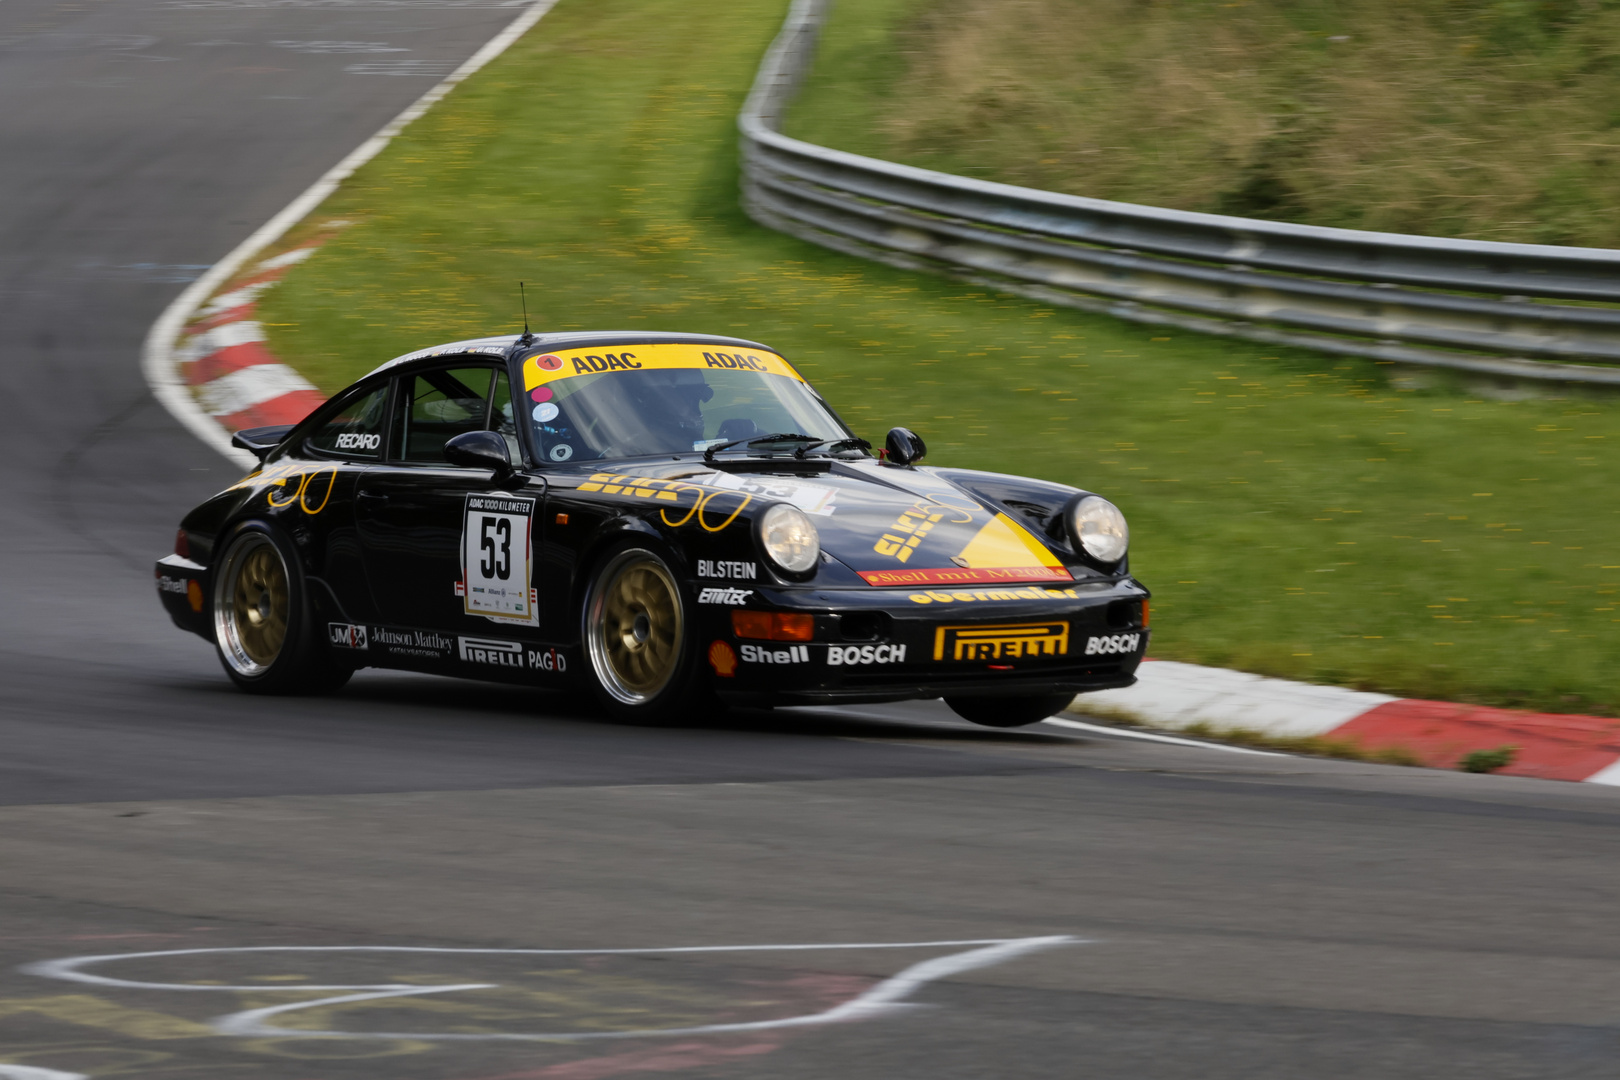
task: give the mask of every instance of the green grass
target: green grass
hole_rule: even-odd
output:
[[[790,121],[789,132],[815,141],[951,172],[1109,199],[1343,227],[1561,244],[1620,247],[1620,3],[1610,0],[862,0],[836,6],[824,41],[833,51]]]
[[[736,334],[772,343],[803,368],[861,434],[878,441],[891,425],[914,426],[929,442],[932,462],[1036,475],[1088,487],[1118,501],[1133,523],[1133,569],[1155,591],[1153,655],[1405,694],[1569,710],[1620,712],[1620,683],[1608,670],[1620,614],[1620,502],[1612,493],[1620,457],[1620,415],[1607,399],[1496,401],[1450,391],[1397,389],[1379,366],[1145,329],[846,258],[754,226],[737,209],[734,115],[786,7],[783,0],[696,5],[668,0],[564,0],[525,40],[450,97],[351,180],[311,223],[353,221],[262,303],[273,349],[329,391],[407,349],[518,326],[517,280],[525,279],[537,328],[639,328]]]
[[[1216,728],[1206,723],[1198,722],[1176,730],[1181,734],[1234,745],[1321,757],[1413,767],[1423,765],[1422,759],[1410,749],[1399,744],[1368,748],[1354,738],[1337,739],[1326,736],[1277,735],[1250,728]]]

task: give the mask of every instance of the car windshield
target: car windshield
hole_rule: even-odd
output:
[[[770,352],[717,352],[715,346],[658,344],[605,350],[575,350],[535,354],[524,361],[525,410],[542,459],[557,462],[699,452],[726,443],[785,433],[807,436],[812,442],[850,439],[851,433],[785,361]],[[804,443],[788,441],[776,445],[790,450]]]

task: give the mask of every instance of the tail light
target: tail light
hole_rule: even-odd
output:
[[[189,540],[187,534],[184,529],[177,530],[174,546],[174,554],[182,558],[190,558]]]

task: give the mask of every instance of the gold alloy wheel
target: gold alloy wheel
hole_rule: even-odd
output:
[[[619,554],[605,566],[597,578],[587,610],[587,642],[592,666],[602,686],[615,700],[632,705],[642,704],[656,696],[676,674],[682,651],[684,627],[680,601],[673,578],[661,560],[647,551],[634,549]]]
[[[230,549],[218,579],[214,610],[216,637],[227,662],[241,675],[254,676],[264,673],[280,655],[287,638],[290,603],[289,577],[281,555],[271,540],[262,533],[245,533]]]

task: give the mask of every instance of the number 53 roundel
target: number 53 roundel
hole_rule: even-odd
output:
[[[505,623],[537,624],[537,599],[531,585],[531,526],[536,508],[536,499],[501,495],[467,495],[461,549],[465,612]]]

